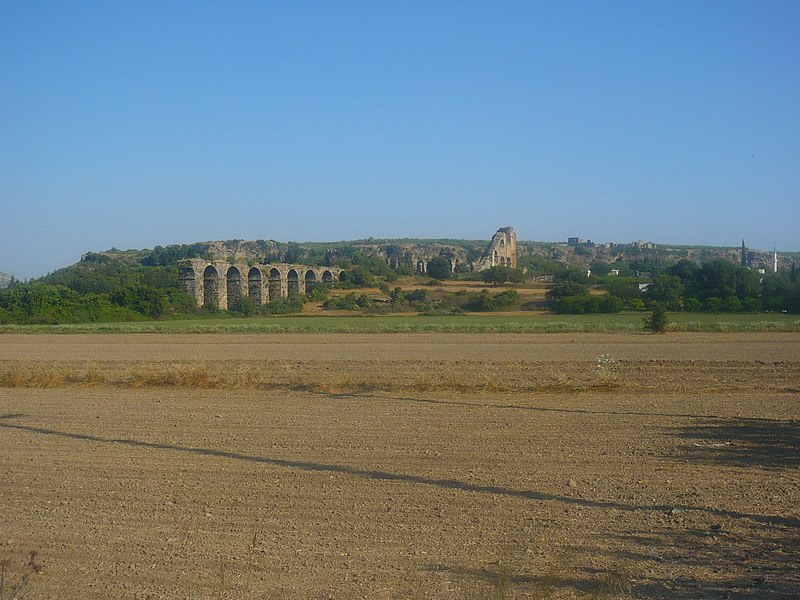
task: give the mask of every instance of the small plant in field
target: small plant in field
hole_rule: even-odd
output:
[[[631,591],[631,582],[633,578],[630,572],[626,570],[617,568],[613,568],[601,575],[594,588],[592,596],[596,598],[618,597],[628,595]]]
[[[41,564],[36,561],[37,555],[37,551],[31,551],[28,556],[28,559],[23,572],[20,576],[16,583],[12,583],[7,574],[11,561],[7,560],[0,561],[0,600],[15,600],[20,599],[24,596],[26,587],[30,582],[32,577],[41,573],[42,568]]]
[[[615,387],[618,383],[617,378],[618,362],[614,357],[609,354],[604,354],[599,356],[596,360],[598,376],[598,387],[609,388]]]
[[[512,584],[512,573],[510,567],[505,564],[500,564],[497,572],[493,581],[493,593],[492,600],[508,600],[511,598]]]
[[[660,306],[655,306],[650,317],[645,317],[643,320],[644,329],[652,332],[653,333],[665,333],[670,322],[666,315],[666,310]]]

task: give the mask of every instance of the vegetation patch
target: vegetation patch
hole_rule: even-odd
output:
[[[0,333],[287,333],[479,333],[642,332],[642,313],[629,313],[578,315],[506,314],[431,315],[423,319],[413,315],[313,316],[292,316],[256,317],[241,319],[209,316],[205,318],[175,320],[51,325],[0,325]],[[671,332],[800,332],[800,317],[784,314],[709,314],[669,313]]]

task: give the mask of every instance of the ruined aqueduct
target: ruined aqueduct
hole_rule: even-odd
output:
[[[259,305],[294,294],[309,292],[319,283],[332,283],[340,278],[342,269],[333,267],[323,267],[289,264],[261,264],[251,265],[245,262],[208,261],[201,259],[192,259],[179,262],[180,286],[182,291],[195,297],[198,307],[206,306],[224,309],[232,308],[240,298],[247,297],[255,305]]]

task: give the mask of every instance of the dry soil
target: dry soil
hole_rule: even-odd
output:
[[[4,600],[25,572],[28,553],[34,549],[42,572],[28,577],[22,589],[28,598],[602,598],[790,598],[800,594],[798,418],[800,391],[800,334],[672,334],[665,336],[598,334],[492,335],[1,335],[0,372],[96,368],[105,375],[98,382],[64,382],[42,390],[8,379],[0,391],[0,559],[6,566]],[[197,364],[219,373],[264,372],[264,380],[230,378],[213,389],[182,387],[179,382],[133,390],[113,375]]]

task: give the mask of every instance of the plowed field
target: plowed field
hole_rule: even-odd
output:
[[[142,335],[0,335],[0,552],[7,595],[25,574],[29,551],[42,569],[21,583],[26,598],[468,598],[787,598],[800,596],[800,425],[800,334],[640,334]]]

